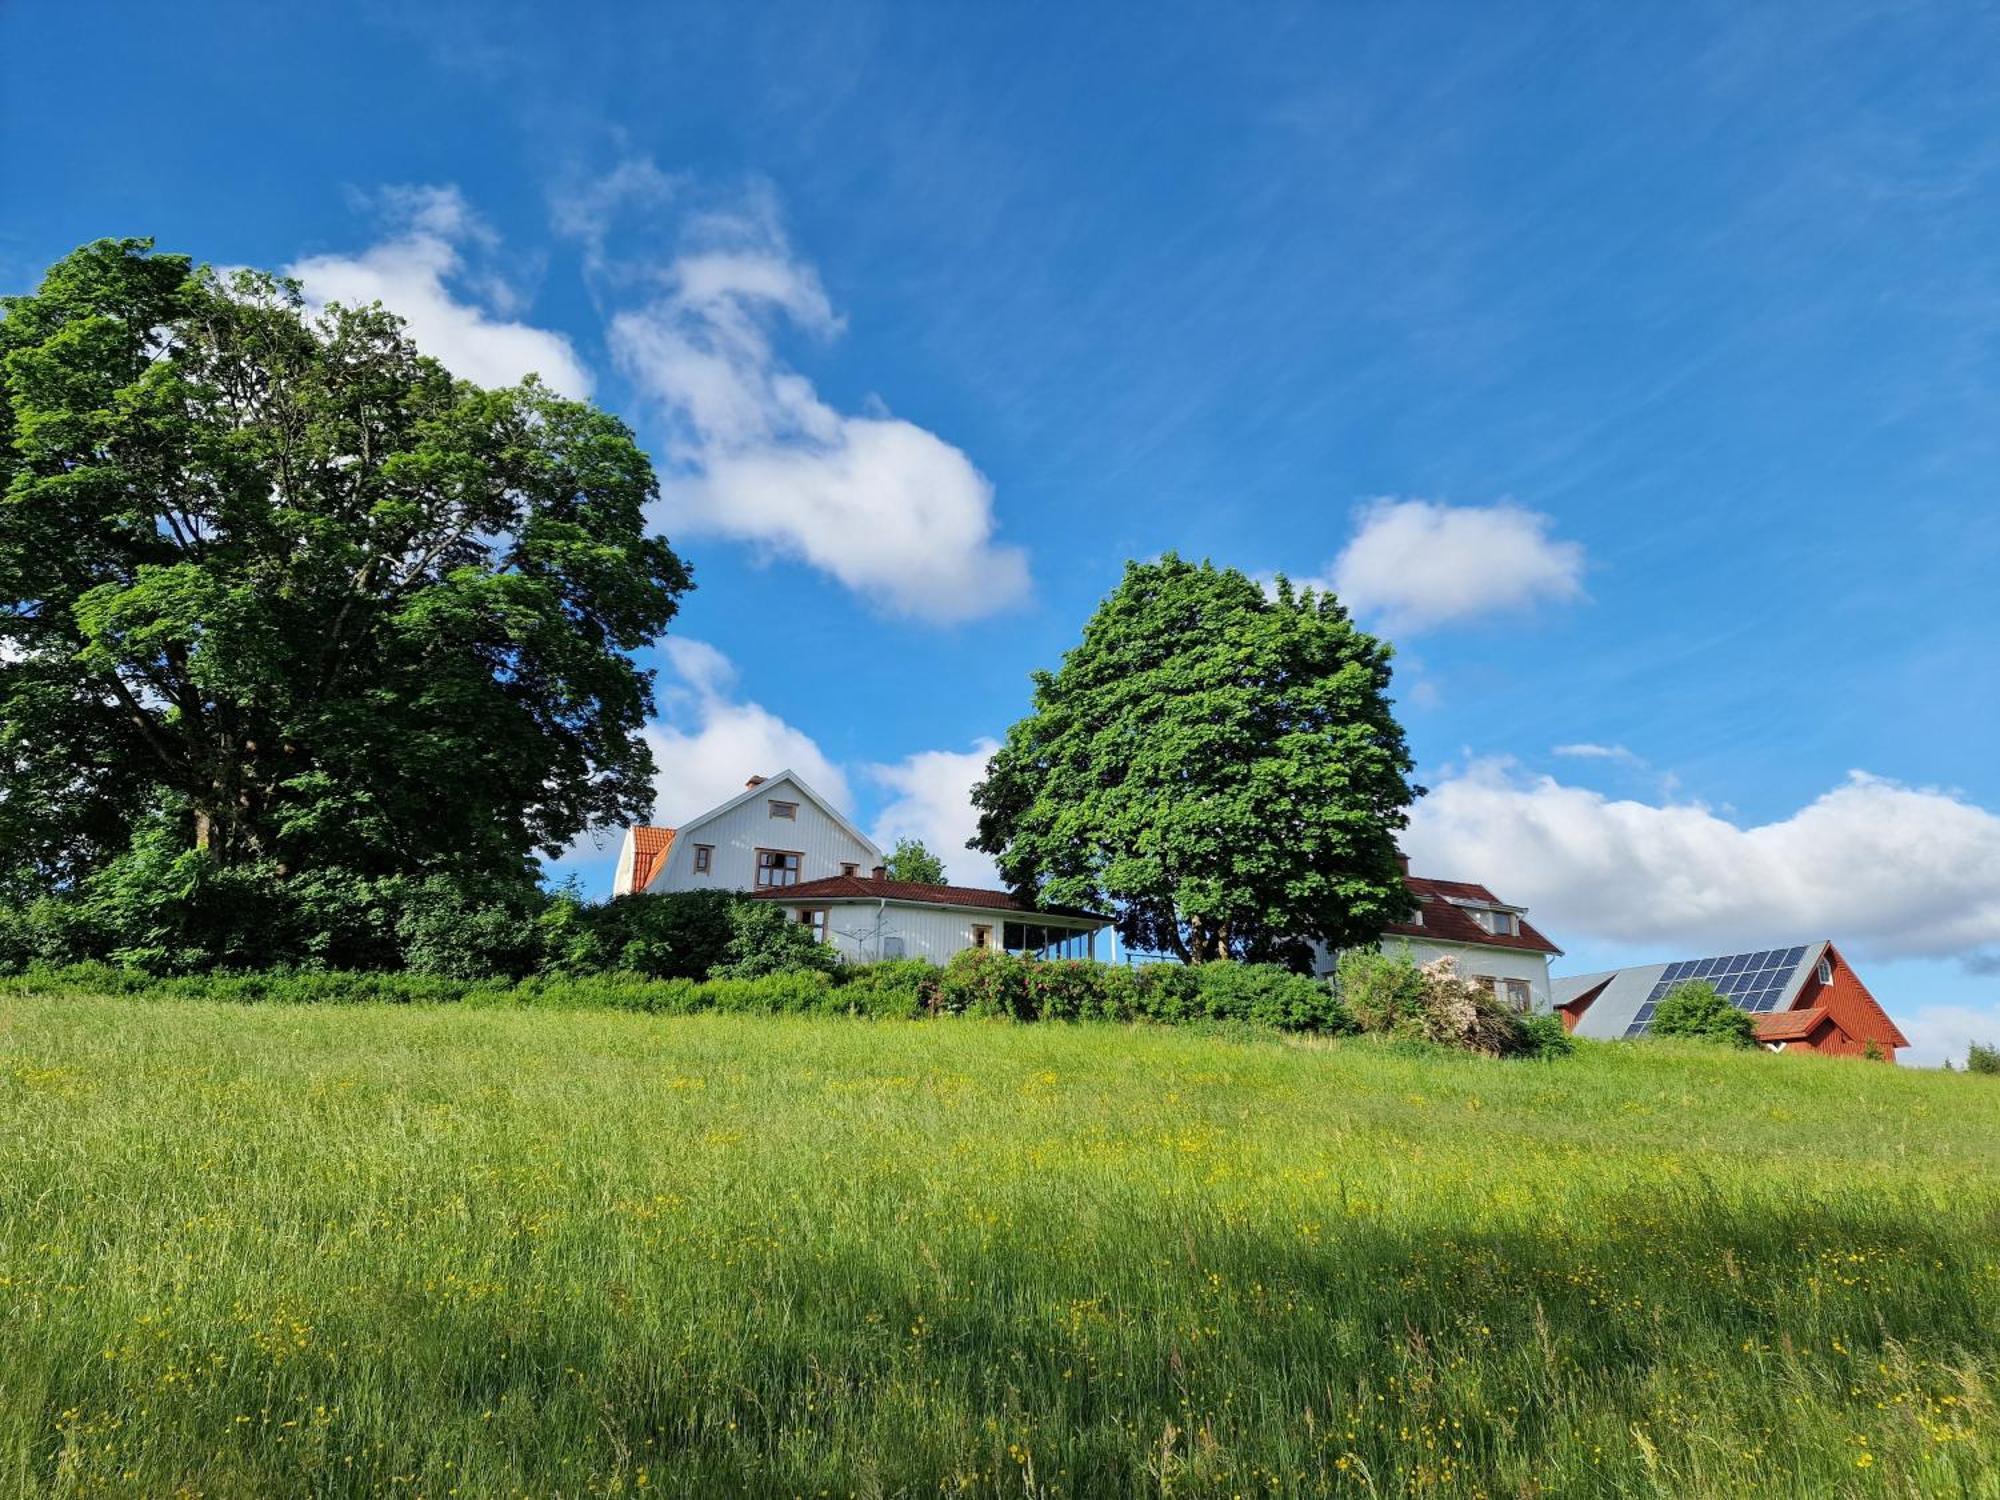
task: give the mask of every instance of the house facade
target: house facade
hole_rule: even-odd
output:
[[[1525,919],[1527,908],[1501,900],[1486,886],[1410,875],[1406,858],[1402,861],[1405,882],[1417,906],[1409,919],[1385,928],[1380,945],[1386,954],[1406,954],[1420,966],[1448,956],[1464,976],[1486,986],[1519,1013],[1546,1012],[1552,1008],[1553,994],[1549,970],[1550,959],[1562,951]],[[1331,974],[1339,955],[1321,946],[1315,951],[1315,973]]]
[[[627,829],[614,879],[614,895],[711,889],[737,891],[778,904],[853,962],[917,956],[942,964],[960,950],[982,948],[1057,957],[1096,957],[1096,937],[1110,919],[1080,910],[1029,908],[1004,891],[888,880],[881,850],[841,813],[790,770],[770,777],[752,776],[738,795],[676,828],[641,826]]]
[[[1659,1001],[1682,983],[1707,981],[1739,1007],[1753,1014],[1757,1041],[1772,1051],[1801,1050],[1835,1055],[1876,1056],[1893,1063],[1896,1050],[1910,1044],[1830,940],[1779,948],[1660,963],[1556,979],[1555,1004],[1567,1028],[1577,1035],[1609,1040],[1647,1035]]]

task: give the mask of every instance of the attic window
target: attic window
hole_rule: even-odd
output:
[[[796,820],[798,806],[797,802],[772,800],[768,804],[770,817],[778,819]]]
[[[1513,912],[1499,910],[1483,909],[1472,912],[1475,921],[1488,933],[1501,936],[1518,935],[1518,920]]]
[[[712,867],[713,846],[704,844],[695,844],[693,852],[693,868],[695,873],[705,874],[710,872]]]
[[[1818,960],[1817,971],[1818,982],[1822,985],[1828,985],[1832,983],[1833,973],[1832,966],[1829,958],[1823,956]]]
[[[846,877],[854,877],[858,875],[859,865],[854,862],[843,862],[841,866],[841,874]]]

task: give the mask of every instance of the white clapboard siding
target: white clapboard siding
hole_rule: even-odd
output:
[[[681,827],[665,860],[646,889],[655,892],[715,889],[750,891],[756,888],[756,854],[761,848],[801,853],[800,882],[841,875],[843,864],[851,864],[865,877],[883,859],[879,850],[847,830],[803,785],[787,774],[766,781],[737,803]],[[713,847],[711,870],[704,874],[694,871],[696,845]],[[796,820],[772,817],[769,806],[773,801],[797,804]]]

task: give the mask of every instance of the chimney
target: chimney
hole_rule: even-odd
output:
[[[752,775],[745,783],[746,789],[753,789],[765,782],[767,778],[762,775]]]
[[[1409,857],[1398,848],[1396,855],[1399,870],[1403,876],[1408,877],[1410,873],[1410,864]]]
[[[877,880],[886,880],[888,876],[887,868],[883,865],[877,865],[872,868],[871,874],[873,878]]]

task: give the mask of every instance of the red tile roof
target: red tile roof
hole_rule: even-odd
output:
[[[1106,921],[1101,914],[1055,905],[1032,906],[1021,902],[1010,892],[948,885],[935,885],[869,877],[840,875],[754,892],[755,898],[793,903],[818,900],[881,899],[917,904],[981,908],[1028,913],[1040,913]]]
[[[1759,1042],[1806,1040],[1830,1014],[1825,1007],[1817,1006],[1805,1009],[1759,1014],[1755,1019],[1755,1033]]]
[[[653,875],[666,861],[677,833],[677,829],[640,825],[632,828],[634,848],[634,864],[631,889],[636,892],[645,890]]]
[[[1390,935],[1560,955],[1562,951],[1523,918],[1519,919],[1519,934],[1503,936],[1487,932],[1462,908],[1451,903],[1455,899],[1496,906],[1505,905],[1483,885],[1406,876],[1406,885],[1419,900],[1422,922],[1390,924],[1384,931]]]

